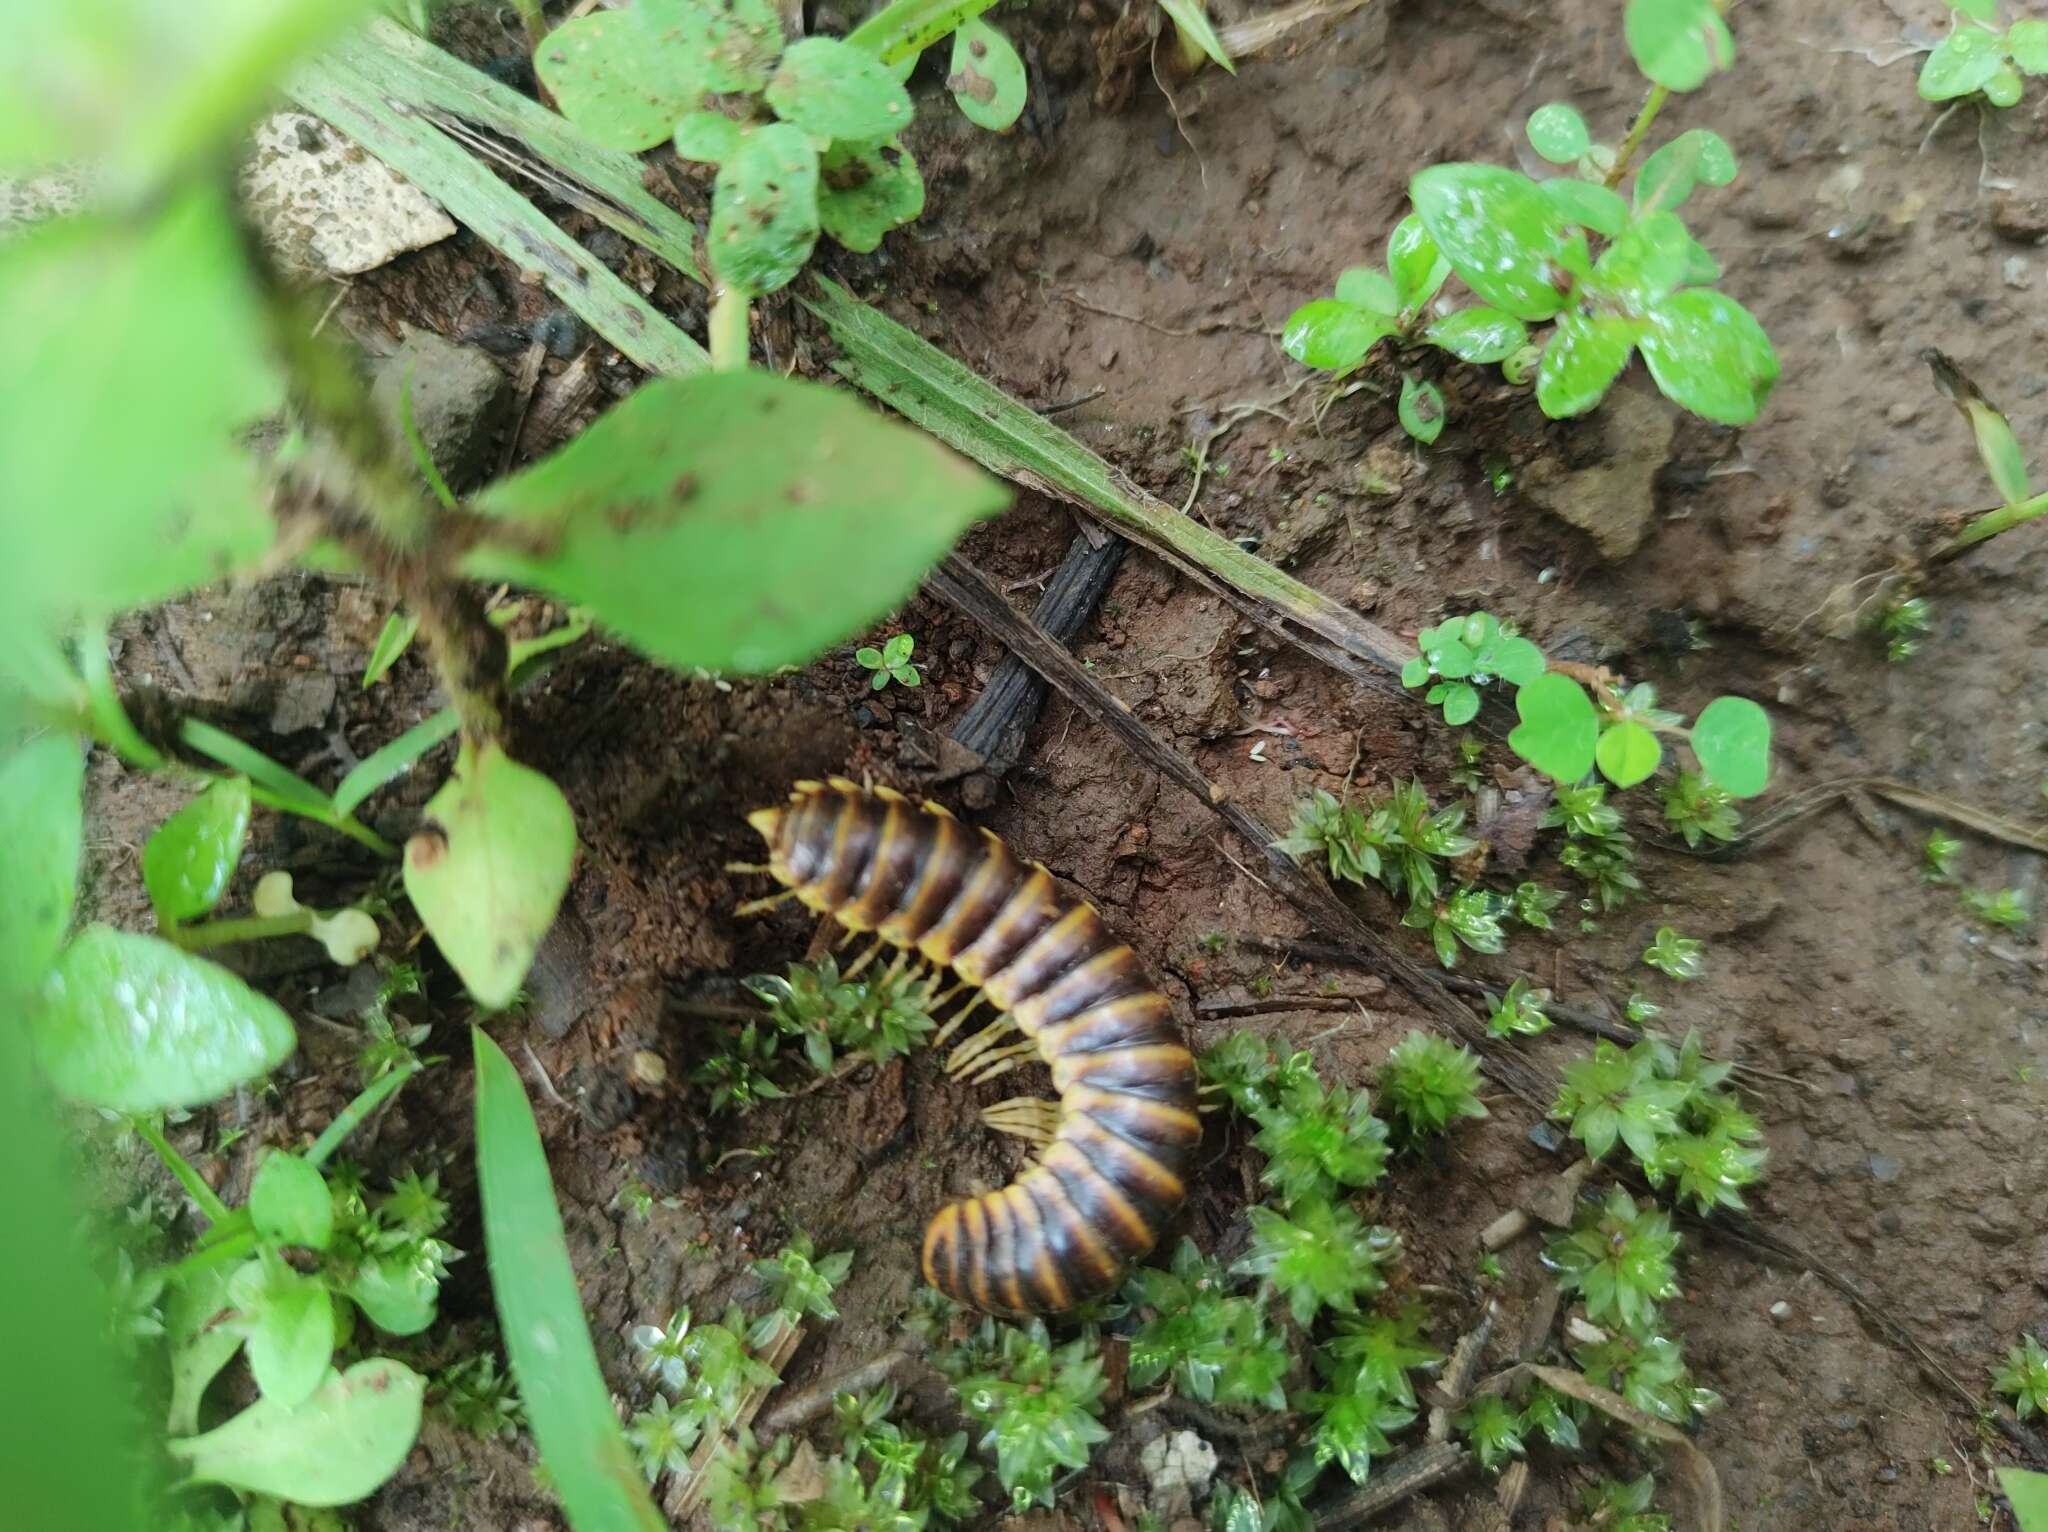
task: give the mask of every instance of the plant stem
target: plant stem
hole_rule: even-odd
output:
[[[749,297],[742,289],[721,284],[711,306],[708,319],[708,345],[713,369],[719,371],[743,370],[749,361]]]
[[[187,1161],[170,1144],[154,1121],[141,1115],[129,1119],[137,1133],[150,1145],[209,1221],[217,1225],[231,1217],[230,1210]]]
[[[1963,530],[1932,555],[1931,562],[1944,562],[1955,558],[1972,548],[2007,530],[2048,514],[2048,491],[2019,501],[1982,512],[1973,517]]]
[[[1659,85],[1651,89],[1630,128],[1604,180],[1604,185],[1611,190],[1618,187],[1670,93],[1666,87]]]
[[[331,1122],[304,1156],[308,1163],[319,1169],[361,1123],[424,1066],[415,1060],[398,1066],[363,1090]]]
[[[245,1256],[256,1248],[257,1238],[253,1230],[246,1230],[229,1239],[197,1249],[172,1265],[161,1268],[158,1274],[166,1288],[174,1287],[198,1272]]]
[[[80,672],[86,688],[92,732],[131,766],[150,771],[163,771],[170,762],[136,730],[123,708],[111,674],[108,634],[104,624],[88,624],[80,637]]]
[[[174,927],[163,934],[186,951],[198,951],[229,944],[309,933],[315,915],[312,910],[302,909],[286,915],[240,917],[217,920],[195,925]]]

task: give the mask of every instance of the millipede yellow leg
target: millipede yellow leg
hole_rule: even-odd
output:
[[[750,874],[772,874],[773,869],[770,865],[763,863],[741,862],[729,862],[724,865],[726,872]]]
[[[745,902],[735,908],[735,915],[743,917],[762,913],[798,896],[796,890],[785,890],[773,895]]]
[[[858,930],[849,929],[846,933],[835,945],[835,950],[842,950],[856,941],[861,934]]]
[[[964,1084],[978,1084],[1007,1072],[1038,1052],[1037,1040],[1028,1038],[1023,1041],[982,1055],[975,1063],[976,1072],[966,1078]]]
[[[878,939],[841,972],[842,979],[852,979],[869,965],[882,949],[882,944]]]
[[[977,993],[970,998],[967,1004],[942,1025],[930,1040],[930,1046],[934,1048],[942,1046],[981,1005],[984,997]]]
[[[977,1061],[992,1048],[1017,1032],[1016,1028],[1005,1016],[992,1022],[954,1050],[945,1065],[946,1073],[956,1076],[977,1065]]]
[[[1016,1097],[993,1105],[984,1109],[981,1115],[984,1124],[994,1130],[1044,1146],[1051,1143],[1058,1130],[1060,1119],[1060,1107],[1057,1101],[1031,1097]]]

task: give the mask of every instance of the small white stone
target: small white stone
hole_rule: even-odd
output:
[[[1779,1300],[1770,1306],[1768,1312],[1774,1321],[1782,1321],[1788,1317],[1791,1311],[1789,1303],[1783,1300]]]
[[[286,111],[265,119],[255,130],[253,151],[240,172],[241,193],[254,220],[281,263],[302,273],[342,276],[370,271],[409,251],[423,248],[455,234],[456,226],[438,204],[325,122],[306,114]]]

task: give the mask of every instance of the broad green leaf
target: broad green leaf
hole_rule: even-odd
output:
[[[1573,164],[1590,149],[1591,137],[1584,119],[1577,109],[1565,102],[1551,102],[1536,109],[1527,120],[1526,131],[1529,141],[1538,154],[1550,162],[1563,165]]]
[[[837,389],[753,371],[651,381],[542,463],[483,492],[476,508],[521,522],[520,536],[472,550],[463,567],[475,577],[531,583],[592,611],[600,621],[657,659],[679,667],[755,674],[805,660],[901,603],[965,527],[1004,508],[1009,496],[999,484],[923,436],[881,418]],[[553,543],[547,557],[530,550],[537,532]]]
[[[171,1393],[164,1430],[173,1435],[186,1435],[197,1431],[201,1406],[208,1387],[242,1347],[244,1336],[238,1326],[224,1323],[202,1331],[175,1347],[170,1358]]]
[[[849,42],[874,54],[887,65],[913,59],[925,49],[955,32],[956,28],[991,8],[996,0],[894,0],[877,8],[864,23],[847,36]]]
[[[1396,412],[1401,424],[1411,437],[1425,444],[1433,443],[1441,434],[1445,420],[1445,404],[1438,385],[1409,376],[1404,378]]]
[[[1412,688],[1423,685],[1429,678],[1430,673],[1427,659],[1419,655],[1405,661],[1400,676],[1403,687]]]
[[[795,277],[808,259],[819,234],[817,152],[804,132],[791,124],[777,123],[758,128],[742,137],[730,157],[720,165],[715,184],[707,247],[714,268],[721,279],[756,297],[780,289]]]
[[[219,780],[178,810],[155,831],[145,845],[141,861],[144,883],[160,922],[168,927],[211,912],[223,896],[242,855],[251,813],[249,780],[238,776]]]
[[[203,162],[269,101],[286,66],[345,29],[371,8],[371,0],[65,0],[61,4],[9,6],[7,45],[0,49],[0,166],[39,169],[67,160],[103,160],[108,177],[124,192],[138,192],[148,183]]]
[[[1762,707],[1746,698],[1726,696],[1714,700],[1699,714],[1690,731],[1690,743],[1708,780],[1738,798],[1752,797],[1764,792],[1769,779],[1771,728],[1769,717]]]
[[[1020,116],[1028,96],[1028,74],[1015,48],[1002,33],[981,18],[970,18],[955,32],[947,83],[961,112],[972,122],[985,129],[998,132],[1008,129]]]
[[[1929,55],[1918,78],[1918,94],[1924,99],[1936,101],[1958,98],[1979,91],[1995,76],[2003,60],[2003,41],[2000,34],[1985,27],[1961,21]]]
[[[1358,266],[1345,269],[1337,278],[1334,291],[1336,300],[1376,314],[1392,316],[1399,314],[1404,305],[1393,281],[1385,274],[1371,267]]]
[[[1642,326],[1618,315],[1593,316],[1576,309],[1561,316],[1543,352],[1537,376],[1537,400],[1544,414],[1554,419],[1583,414],[1599,403],[1627,364]]]
[[[1638,342],[1655,381],[1664,395],[1693,413],[1722,424],[1743,425],[1755,419],[1779,374],[1779,362],[1768,338],[1756,320],[1736,301],[1713,289],[1697,288],[1676,292],[1650,308]]]
[[[679,157],[699,162],[721,164],[735,152],[745,132],[738,122],[721,112],[709,109],[686,112],[675,122],[674,145]]]
[[[426,826],[407,843],[402,874],[406,892],[435,942],[477,1002],[489,1011],[504,1008],[517,996],[538,945],[552,923],[569,883],[577,846],[573,815],[559,788],[543,775],[510,759],[496,742],[464,743],[451,778],[425,807]]]
[[[1579,783],[1593,767],[1600,730],[1597,712],[1592,701],[1578,683],[1559,673],[1547,672],[1519,689],[1515,702],[1520,723],[1508,736],[1509,747],[1521,758],[1559,782],[1569,785]]]
[[[1734,57],[1733,39],[1714,0],[1629,0],[1624,15],[1625,36],[1640,71],[1655,84],[1683,93],[1697,88],[1712,74],[1730,66]]]
[[[419,623],[417,616],[400,611],[393,611],[387,618],[366,664],[361,683],[362,688],[367,690],[383,677],[410,646],[418,631]]]
[[[59,1091],[75,1101],[120,1111],[146,1112],[203,1105],[278,1066],[296,1046],[293,1028],[283,1010],[226,970],[154,937],[93,925],[68,945],[46,982],[41,1010],[32,1021],[40,1063]]]
[[[1446,724],[1455,727],[1468,723],[1479,713],[1479,692],[1468,683],[1458,682],[1450,684],[1443,702],[1443,716]]]
[[[1451,163],[1429,167],[1412,178],[1410,198],[1438,248],[1464,282],[1487,303],[1526,321],[1550,318],[1564,305],[1564,269],[1570,247],[1584,242],[1536,183],[1514,171],[1486,164]]]
[[[1518,687],[1526,685],[1545,672],[1546,661],[1541,648],[1528,639],[1510,635],[1498,641],[1487,657],[1488,667],[1492,673]]]
[[[817,209],[823,230],[846,249],[864,253],[876,249],[886,232],[914,220],[924,208],[925,187],[915,161],[900,144],[892,142],[876,147],[836,144],[824,156]]]
[[[1682,286],[1698,286],[1711,284],[1719,280],[1722,274],[1719,264],[1707,250],[1688,235],[1687,240],[1687,261],[1681,281]]]
[[[84,763],[79,740],[68,734],[51,733],[22,745],[0,761],[0,845],[5,847],[6,875],[0,878],[0,996],[33,993],[58,956],[75,908],[82,837],[81,793]]]
[[[1636,314],[1676,289],[1685,277],[1695,247],[1681,220],[1674,213],[1658,211],[1638,215],[1603,253],[1587,286]]]
[[[229,1296],[239,1311],[251,1370],[265,1399],[289,1407],[306,1400],[322,1384],[330,1370],[336,1339],[333,1301],[325,1285],[316,1278],[304,1275],[274,1257],[249,1261],[235,1272],[229,1283]]]
[[[903,87],[868,53],[837,38],[816,36],[795,41],[785,50],[764,94],[779,118],[821,139],[862,141],[896,137],[910,122],[913,108]]]
[[[2008,62],[2002,61],[1983,87],[1983,95],[1991,105],[2001,108],[2008,108],[2018,104],[2023,92],[2023,81],[2020,72]]]
[[[432,1325],[436,1317],[439,1282],[432,1273],[394,1253],[363,1260],[341,1292],[358,1305],[372,1323],[385,1332],[401,1337],[422,1333]]]
[[[256,1233],[272,1243],[326,1250],[332,1237],[333,1198],[320,1171],[303,1158],[279,1149],[267,1154],[251,1184],[247,1206]]]
[[[691,61],[707,89],[720,93],[761,91],[766,87],[783,44],[782,29],[772,0],[636,0],[634,9],[644,14],[644,23],[658,49]]]
[[[1625,721],[1613,725],[1601,733],[1596,748],[1596,762],[1601,772],[1616,788],[1625,789],[1649,778],[1661,762],[1662,747],[1655,733],[1637,722]]]
[[[1473,308],[1458,310],[1432,323],[1425,332],[1425,339],[1468,362],[1481,364],[1502,362],[1528,341],[1527,328],[1518,320],[1496,309]]]
[[[1450,264],[1443,257],[1419,215],[1411,212],[1398,223],[1388,239],[1388,270],[1396,290],[1400,308],[1406,309],[1418,307],[1434,298],[1450,274]]]
[[[266,1397],[207,1434],[166,1443],[172,1455],[183,1460],[195,1479],[317,1507],[349,1504],[369,1496],[402,1465],[419,1433],[425,1380],[397,1361],[377,1357],[357,1363],[342,1374],[331,1371],[315,1394],[291,1407]]]
[[[0,371],[0,504],[7,517],[6,557],[0,560],[0,611],[20,623],[54,627],[162,600],[248,565],[269,547],[273,532],[253,459],[234,439],[277,401],[240,241],[220,196],[206,187],[179,195],[152,216],[119,223],[75,216],[0,241],[0,328],[8,362]]]
[[[1946,0],[1951,9],[1988,25],[1994,25],[1997,17],[1998,0]]]
[[[1964,410],[1970,422],[1979,452],[1994,485],[2007,505],[2029,498],[2030,490],[2024,453],[2004,416],[1984,399],[1977,397],[1964,401]]]
[[[1560,177],[1538,183],[1546,197],[1550,199],[1567,221],[1592,230],[1612,239],[1621,233],[1628,220],[1629,204],[1617,193],[1602,185],[1569,177]]]
[[[1740,165],[1732,149],[1720,135],[1704,128],[1687,130],[1648,156],[1637,174],[1633,190],[1633,204],[1638,213],[1676,210],[1698,185],[1723,186],[1734,181]]]
[[[619,1426],[589,1333],[575,1271],[571,1264],[544,1149],[519,1074],[501,1048],[480,1028],[474,1028],[476,1155],[487,1257],[499,1328],[541,1461],[574,1526],[611,1532],[665,1532],[666,1524],[651,1503]]]
[[[1182,37],[1196,46],[1211,60],[1226,71],[1235,74],[1235,66],[1206,13],[1204,0],[1160,0],[1160,7],[1171,18]]]
[[[2008,1467],[1998,1469],[1999,1487],[2009,1502],[2020,1532],[2048,1532],[2048,1474]]]
[[[2005,49],[2012,63],[2028,75],[2048,75],[2048,19],[2025,18],[2013,22],[2005,34]]]
[[[549,32],[534,54],[535,73],[562,111],[590,140],[609,148],[635,151],[650,148],[671,136],[681,115],[697,107],[709,85],[686,46],[659,46],[646,20],[646,6],[625,10],[604,10],[567,20]]]
[[[1356,369],[1376,342],[1393,331],[1387,317],[1335,299],[1321,299],[1302,305],[1291,314],[1282,333],[1282,349],[1291,357],[1307,365],[1342,375]]]

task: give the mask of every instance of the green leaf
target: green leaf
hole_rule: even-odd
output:
[[[1443,717],[1447,725],[1457,727],[1470,722],[1478,714],[1480,702],[1478,691],[1468,683],[1454,682],[1449,685],[1443,703]]]
[[[0,333],[6,336],[7,365],[0,373],[0,506],[9,507],[7,555],[0,563],[0,610],[14,621],[52,628],[163,600],[249,564],[269,546],[273,534],[253,460],[234,438],[276,401],[242,250],[224,204],[210,189],[182,193],[149,218],[118,223],[79,216],[57,220],[0,242]]]
[[[1999,1486],[2009,1503],[2021,1532],[2048,1532],[2048,1474],[2010,1467],[1998,1469]]]
[[[1518,756],[1561,783],[1576,784],[1593,768],[1600,730],[1598,715],[1590,698],[1578,683],[1559,673],[1546,672],[1518,690],[1515,704],[1521,724],[1509,734],[1508,745]]]
[[[997,133],[1008,129],[1020,116],[1028,96],[1028,79],[1025,67],[1015,48],[1001,32],[980,18],[968,19],[954,35],[947,84],[962,114],[978,126]]]
[[[734,119],[717,110],[701,109],[683,113],[674,124],[674,147],[679,157],[703,163],[721,164],[737,150],[746,130]]]
[[[180,725],[180,742],[250,779],[294,811],[318,816],[332,812],[330,798],[311,783],[232,735],[194,718],[186,718]]]
[[[1415,308],[1432,300],[1450,274],[1450,264],[1443,257],[1419,215],[1411,212],[1398,223],[1388,239],[1388,270],[1396,290],[1400,309]]]
[[[373,686],[408,649],[417,633],[420,622],[415,615],[394,610],[387,618],[365,666],[361,687],[366,690]]]
[[[1627,364],[1642,327],[1634,321],[1615,315],[1592,316],[1576,309],[1561,316],[1543,352],[1537,376],[1537,400],[1546,417],[1563,418],[1584,413],[1597,405]]]
[[[995,0],[894,0],[880,7],[847,37],[849,42],[874,54],[886,64],[914,58],[925,49],[954,32],[958,26],[990,9]]]
[[[1387,317],[1335,299],[1321,299],[1302,305],[1291,314],[1282,332],[1282,349],[1291,357],[1307,365],[1342,375],[1355,369],[1378,340],[1393,332]]]
[[[93,925],[72,942],[51,972],[34,1025],[39,1062],[59,1091],[74,1100],[119,1111],[146,1112],[203,1105],[278,1066],[297,1045],[293,1027],[283,1011],[226,970],[153,937]]]
[[[1487,303],[1527,322],[1549,318],[1565,305],[1561,269],[1568,247],[1584,243],[1534,181],[1513,171],[1486,164],[1450,163],[1429,167],[1412,178],[1411,198],[1431,237],[1457,274]]]
[[[1987,25],[1995,25],[1997,14],[1998,0],[1947,0],[1950,8]]]
[[[872,55],[837,38],[816,36],[795,41],[785,50],[764,94],[779,118],[819,138],[834,140],[874,140],[897,136],[910,122],[913,108],[904,89]]]
[[[1573,164],[1587,152],[1591,145],[1591,137],[1584,119],[1577,109],[1565,102],[1551,102],[1536,109],[1527,120],[1526,131],[1530,143],[1543,158],[1553,163],[1564,165]]]
[[[1673,91],[1687,92],[1697,88],[1712,74],[1733,64],[1733,39],[1713,0],[1629,0],[1624,17],[1625,37],[1639,69],[1652,82]]]
[[[1963,399],[1963,408],[1972,428],[1980,456],[1995,487],[2006,505],[2028,499],[2030,491],[2024,453],[2004,416],[1986,400],[1979,396]]]
[[[481,1027],[472,1031],[475,1060],[476,1155],[486,1248],[501,1335],[543,1465],[573,1524],[585,1532],[665,1532],[666,1525],[648,1498],[618,1423],[585,1321],[582,1299],[567,1249],[544,1149],[517,1070]]]
[[[0,996],[33,993],[57,958],[75,909],[82,835],[82,787],[84,760],[77,738],[53,732],[24,744],[0,761],[0,845],[6,848],[6,875],[0,879]]]
[[[452,707],[444,708],[410,728],[362,760],[346,774],[336,788],[332,803],[334,813],[348,816],[371,795],[406,773],[422,756],[458,731],[461,721]]]
[[[1433,323],[1425,330],[1425,339],[1465,361],[1480,364],[1502,362],[1527,342],[1528,334],[1522,322],[1499,310],[1488,308],[1459,309]]]
[[[913,157],[894,141],[877,147],[836,144],[824,156],[818,208],[822,229],[847,249],[864,253],[876,249],[885,233],[915,219],[924,208],[925,187]]]
[[[1699,714],[1690,731],[1690,743],[1708,780],[1738,798],[1754,797],[1764,791],[1768,783],[1771,728],[1769,716],[1761,706],[1745,698],[1726,696],[1715,699]]]
[[[328,1376],[336,1340],[333,1300],[323,1282],[300,1273],[276,1258],[250,1261],[235,1272],[229,1283],[229,1296],[241,1313],[250,1368],[265,1399],[290,1408],[309,1398]]]
[[[1662,747],[1655,733],[1639,723],[1625,720],[1608,728],[1600,735],[1596,748],[1596,762],[1601,772],[1618,788],[1625,789],[1649,778],[1661,761]]]
[[[1637,342],[1661,392],[1696,415],[1727,425],[1743,425],[1755,419],[1779,374],[1779,361],[1764,330],[1741,304],[1716,290],[1697,288],[1676,292],[1651,307]]]
[[[1675,290],[1685,278],[1695,246],[1679,217],[1671,212],[1659,211],[1639,214],[1600,257],[1587,286],[1636,313]]]
[[[1429,678],[1430,672],[1427,660],[1418,655],[1405,662],[1400,675],[1403,687],[1412,688],[1423,685]]]
[[[915,640],[912,634],[900,633],[891,637],[885,644],[882,651],[882,661],[885,666],[893,668],[903,665],[910,657],[914,650]]]
[[[250,784],[240,776],[219,780],[167,819],[149,838],[142,855],[143,880],[160,922],[168,927],[212,911],[224,894],[242,854],[251,812]]]
[[[1649,155],[1638,172],[1633,191],[1636,212],[1673,211],[1687,199],[1697,185],[1723,186],[1732,182],[1739,170],[1737,158],[1725,139],[1710,130],[1692,128]]]
[[[1209,19],[1202,0],[1159,0],[1160,6],[1173,21],[1183,39],[1192,42],[1211,60],[1226,71],[1235,74],[1235,66]]]
[[[1984,99],[1995,107],[2008,108],[2017,104],[2023,94],[2023,81],[2020,72],[2009,63],[2002,61],[1991,77],[1983,86]]]
[[[1403,307],[1402,300],[1389,276],[1371,267],[1356,266],[1345,269],[1337,279],[1334,290],[1336,300],[1378,315],[1389,316],[1397,315]]]
[[[341,1292],[358,1306],[374,1325],[391,1335],[408,1336],[425,1332],[435,1321],[439,1284],[434,1275],[396,1254],[363,1261]]]
[[[472,576],[532,583],[580,606],[653,657],[679,667],[755,673],[809,660],[831,643],[898,606],[963,529],[1008,503],[1003,487],[917,433],[882,419],[835,388],[750,371],[651,381],[547,460],[484,491],[475,507],[522,522],[524,536],[471,551],[463,567]],[[546,557],[529,550],[537,533],[552,546]]]
[[[437,945],[479,1004],[494,1011],[512,1002],[568,887],[577,845],[573,815],[559,788],[541,774],[511,760],[494,741],[476,745],[465,741],[451,778],[425,807],[426,826],[407,843],[403,874],[405,890]]]
[[[2005,33],[2005,49],[2012,63],[2029,75],[2048,75],[2048,20],[2032,18],[2015,20]]]
[[[362,1361],[343,1373],[329,1372],[324,1384],[310,1397],[291,1407],[266,1397],[209,1433],[165,1444],[173,1455],[183,1459],[194,1478],[315,1507],[344,1505],[367,1497],[401,1466],[417,1437],[423,1410],[424,1380],[398,1361],[381,1358]]]
[[[651,53],[673,57],[676,69],[693,68],[701,74],[704,87],[712,92],[759,92],[765,88],[784,40],[773,0],[637,0],[634,11],[644,16]]]
[[[277,1245],[300,1246],[316,1250],[326,1250],[332,1237],[333,1198],[320,1171],[305,1159],[280,1149],[267,1154],[251,1184],[247,1205],[250,1219],[259,1235]]]
[[[1924,100],[1939,101],[1957,98],[1980,91],[1996,74],[2003,59],[2003,40],[1997,32],[1976,24],[1958,23],[1947,37],[1930,53],[1918,78],[1918,93]]]
[[[222,1323],[197,1333],[173,1352],[170,1361],[171,1394],[165,1428],[172,1436],[196,1433],[201,1405],[208,1387],[242,1347],[243,1335],[235,1325]]]
[[[636,151],[650,148],[672,135],[681,116],[699,105],[708,83],[688,50],[655,44],[645,6],[627,10],[605,10],[565,21],[548,33],[533,55],[536,76],[564,114],[591,140],[607,148]]]
[[[1434,442],[1441,434],[1445,419],[1444,398],[1436,384],[1405,376],[1396,412],[1401,424],[1410,436],[1426,445]]]
[[[1545,196],[1549,198],[1567,221],[1592,230],[1611,239],[1619,235],[1626,224],[1629,214],[1629,204],[1617,193],[1602,185],[1565,176],[1538,183]]]
[[[1546,662],[1542,650],[1534,642],[1519,636],[1509,636],[1498,640],[1489,657],[1489,667],[1493,674],[1519,687],[1526,685],[1544,673]]]
[[[707,248],[719,277],[755,297],[779,289],[795,277],[809,257],[819,233],[817,153],[802,129],[780,122],[747,133],[717,171]]]

